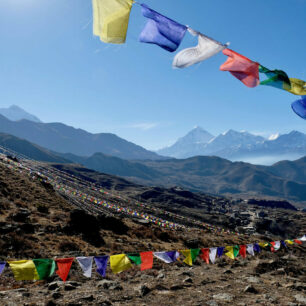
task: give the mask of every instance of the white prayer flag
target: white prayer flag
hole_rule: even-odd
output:
[[[248,244],[247,247],[247,251],[250,255],[254,256],[255,255],[254,252],[253,244]]]
[[[76,257],[77,261],[82,269],[83,271],[83,275],[89,278],[91,278],[92,272],[92,265],[93,257]]]
[[[215,262],[217,252],[217,248],[216,247],[214,248],[210,248],[209,257],[211,262],[214,264]]]
[[[193,35],[198,35],[198,45],[194,47],[188,48],[181,51],[174,57],[173,63],[173,67],[178,68],[185,68],[205,60],[211,57],[226,48],[229,45],[227,44],[224,45],[219,42],[212,39],[206,36],[201,33],[195,31],[188,27],[188,31]]]

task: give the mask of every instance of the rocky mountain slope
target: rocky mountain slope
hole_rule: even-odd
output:
[[[165,304],[172,305],[182,304],[221,305],[228,303],[244,305],[277,303],[281,305],[292,303],[303,304],[305,300],[304,294],[305,272],[303,265],[306,247],[297,245],[287,250],[283,248],[277,252],[263,251],[255,257],[248,256],[244,259],[239,257],[234,261],[224,256],[216,261],[216,265],[207,265],[199,257],[191,268],[180,261],[170,265],[154,260],[153,269],[142,271],[136,266],[115,276],[108,268],[105,280],[94,271],[91,279],[85,278],[76,262],[73,263],[67,283],[63,283],[55,274],[46,281],[30,282],[16,282],[10,269],[5,269],[0,278],[0,295],[2,305],[40,304],[45,305],[138,305],[142,304],[155,305]],[[206,247],[278,239],[286,237],[278,234],[274,236],[268,231],[265,235],[241,236],[224,233],[216,233],[204,228],[191,227],[188,231],[172,231],[160,228],[152,224],[144,224],[118,214],[113,216],[102,211],[98,213],[89,213],[83,210],[75,209],[77,202],[55,191],[51,185],[39,180],[39,176],[14,170],[0,163],[0,204],[1,208],[0,223],[0,259],[49,258],[72,256],[114,254],[152,250],[178,250],[188,248]],[[175,194],[198,204],[198,212],[214,204],[218,207],[230,208],[230,202],[223,198],[206,197],[206,203],[200,204],[205,199],[182,190],[173,190],[151,189],[135,185],[119,178],[102,175],[89,170],[74,168],[68,165],[58,165],[63,170],[83,177],[84,182],[98,180],[103,187],[110,192],[110,195],[100,195],[110,201],[119,200],[111,194],[120,192],[130,203],[141,194],[152,203],[170,207],[167,199]],[[293,220],[295,224],[296,236],[305,230],[305,215],[299,212],[274,209],[268,212],[269,216],[279,216],[275,219],[276,225]],[[216,213],[211,210],[209,219],[214,223]],[[236,204],[239,212],[246,204]],[[183,215],[185,210],[178,210]],[[185,206],[182,201],[181,208]]]

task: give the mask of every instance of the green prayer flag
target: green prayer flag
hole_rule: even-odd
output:
[[[190,252],[191,250],[191,254],[192,262],[194,262],[195,261],[200,252],[200,249],[191,249]]]
[[[260,82],[260,85],[266,85],[275,87],[281,89],[286,90],[290,90],[291,88],[291,83],[289,78],[285,72],[281,70],[270,70],[267,68],[261,65],[259,65],[259,72],[264,74],[269,78],[265,80]]]
[[[139,253],[136,253],[132,254],[127,254],[128,257],[134,264],[139,265],[142,263],[140,254]]]
[[[54,260],[52,259],[33,259],[36,269],[40,279],[45,279],[53,275],[54,272],[56,268],[56,264]]]
[[[237,257],[239,253],[240,248],[238,247],[240,246],[236,245],[233,247],[233,251],[234,257]]]

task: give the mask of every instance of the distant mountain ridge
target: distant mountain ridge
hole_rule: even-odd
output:
[[[269,139],[243,131],[241,132],[230,130],[215,137],[209,138],[203,140],[201,136],[196,137],[202,133],[209,135],[212,135],[210,133],[198,127],[190,132],[185,136],[179,139],[174,145],[157,151],[158,154],[164,155],[177,158],[187,158],[195,156],[217,156],[228,159],[233,161],[238,160],[245,160],[262,156],[279,157],[278,160],[283,158],[284,159],[291,155],[296,159],[305,155],[306,153],[306,134],[297,131],[293,131],[287,134],[278,135]],[[184,145],[180,145],[184,139]]]
[[[16,105],[11,105],[10,107],[6,108],[0,108],[0,114],[9,119],[9,120],[16,121],[24,119],[35,122],[41,122],[41,120],[35,116],[27,112],[18,106]]]
[[[164,159],[164,158],[153,152],[147,150],[133,143],[123,139],[114,134],[108,133],[104,133],[92,134],[84,130],[75,128],[61,123],[47,123],[33,122],[28,120],[12,121],[1,115],[0,116],[0,132],[10,134],[27,140],[50,150],[62,153],[71,153],[82,156],[90,156],[98,152],[126,159],[141,159]]]
[[[77,156],[71,153],[67,154],[52,152],[46,149],[42,148],[27,141],[10,135],[0,134],[0,145],[8,147],[33,159],[58,163],[67,163],[72,162],[84,165],[86,167],[100,172],[123,177],[138,183],[153,186],[169,187],[178,186],[191,191],[202,192],[213,194],[248,195],[249,196],[267,196],[298,201],[306,201],[306,156],[296,161],[283,161],[270,166],[258,166],[242,162],[233,162],[218,157],[200,156],[184,159],[151,160],[135,161],[121,159],[117,157],[109,156],[101,153],[97,153],[89,157],[85,157]]]

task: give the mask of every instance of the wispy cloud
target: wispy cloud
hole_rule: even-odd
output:
[[[159,124],[160,123],[152,122],[141,122],[143,123],[138,123],[132,124],[127,127],[131,128],[138,129],[146,131],[146,130],[150,130],[157,127]]]

